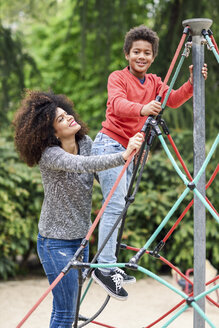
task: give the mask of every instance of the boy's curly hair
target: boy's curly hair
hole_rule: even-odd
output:
[[[61,94],[55,95],[52,91],[48,92],[35,91],[27,90],[24,95],[21,105],[15,115],[13,122],[15,129],[15,136],[14,138],[15,146],[22,160],[27,163],[28,166],[33,166],[39,163],[43,151],[49,146],[61,146],[60,142],[56,137],[53,125],[57,107],[61,108],[69,114],[74,116],[75,120],[81,125],[81,129],[75,135],[77,141],[84,137],[88,130],[86,125],[80,119],[73,109],[74,105],[66,96]]]
[[[131,48],[134,41],[143,40],[150,42],[152,45],[153,54],[154,58],[157,56],[158,52],[159,42],[159,38],[156,32],[155,32],[144,25],[140,25],[140,26],[132,28],[126,33],[124,43],[123,49],[125,54],[129,54]]]

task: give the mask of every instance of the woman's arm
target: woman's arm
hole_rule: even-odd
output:
[[[70,172],[83,173],[91,173],[104,170],[118,166],[123,165],[130,155],[134,150],[138,151],[141,146],[143,139],[142,133],[138,133],[131,138],[130,139],[127,148],[124,152],[113,154],[106,155],[92,156],[73,155],[65,151],[60,147],[56,146],[47,148],[42,155],[39,165],[40,164],[41,169],[42,167],[53,170],[62,170]]]

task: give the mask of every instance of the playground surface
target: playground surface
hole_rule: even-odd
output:
[[[141,328],[146,327],[165,313],[183,299],[175,293],[151,278],[144,278],[131,285],[126,285],[126,289],[129,294],[128,301],[118,301],[110,298],[109,302],[104,310],[95,320],[96,321],[114,328]],[[42,295],[48,287],[47,278],[31,277],[23,280],[13,280],[6,282],[0,282],[0,328],[16,328],[16,326]],[[51,292],[43,301],[22,326],[24,328],[48,328],[52,301]],[[103,303],[106,297],[105,291],[96,283],[92,283],[84,300],[81,306],[80,314],[86,316],[93,315]],[[193,309],[189,308],[170,325],[167,327],[174,328],[193,328]],[[219,328],[219,309],[215,306],[206,301],[206,314],[215,326]],[[178,288],[176,281],[170,276],[163,276],[161,277]],[[161,328],[168,320],[172,315],[169,316],[152,327]],[[90,323],[84,327],[94,328],[101,327],[101,325]],[[211,296],[216,302],[216,296],[212,292]],[[206,328],[210,326],[206,322]],[[86,281],[83,287],[86,288]]]

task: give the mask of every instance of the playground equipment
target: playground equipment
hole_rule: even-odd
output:
[[[211,50],[219,63],[219,52],[212,33],[209,29],[212,23],[210,19],[198,18],[183,21],[183,34],[164,81],[162,89],[156,99],[160,101],[163,93],[185,40],[187,38],[184,50],[162,105],[162,112],[156,117],[149,116],[141,130],[145,136],[145,140],[141,148],[137,163],[134,170],[126,199],[126,203],[123,211],[115,223],[110,233],[104,241],[91,263],[82,263],[83,249],[87,244],[123,174],[133,157],[134,153],[130,156],[110,193],[94,221],[90,230],[72,259],[46,291],[16,327],[21,327],[31,314],[71,268],[77,269],[79,274],[79,288],[74,328],[84,327],[91,322],[103,311],[109,300],[108,296],[98,312],[90,318],[85,318],[79,315],[80,306],[91,284],[92,278],[83,296],[81,298],[82,286],[90,271],[95,268],[111,267],[128,268],[139,271],[156,280],[182,297],[182,301],[160,318],[145,328],[153,326],[184,304],[162,327],[167,327],[190,306],[194,309],[194,328],[203,328],[206,322],[213,328],[217,328],[205,314],[205,297],[213,304],[219,308],[219,304],[211,299],[209,294],[219,288],[219,284],[216,284],[207,291],[204,286],[215,282],[219,279],[219,275],[205,284],[205,210],[206,208],[219,224],[219,216],[216,210],[205,195],[205,190],[209,187],[219,170],[219,163],[209,181],[205,185],[205,170],[219,143],[219,133],[217,136],[206,158],[205,157],[205,117],[204,94],[204,80],[200,72],[204,62],[204,47],[205,43]],[[133,202],[139,186],[148,154],[155,137],[157,137],[173,166],[186,187],[166,216],[155,231],[142,248],[138,249],[121,244],[121,240],[127,211],[129,206]],[[194,116],[194,179],[190,174],[171,136],[166,123],[162,117],[168,97],[173,87],[184,60],[189,53],[192,47],[194,71],[194,80],[193,84],[194,92],[193,98]],[[194,202],[194,283],[176,267],[159,254],[165,243],[182,219]],[[138,265],[139,260],[146,254],[150,255],[168,265],[193,287],[193,292],[188,295],[145,268]],[[116,252],[118,257],[120,247],[135,250],[136,254],[127,263],[105,264],[95,263],[97,258],[120,221],[121,225]],[[189,192],[194,192],[194,199],[189,204],[167,234],[157,245],[153,251],[148,250],[152,243],[159,234],[183,200]],[[170,142],[186,174],[183,173],[169,150],[161,131],[160,126]],[[142,165],[140,162],[144,149],[146,149]],[[79,324],[80,319],[83,323]]]

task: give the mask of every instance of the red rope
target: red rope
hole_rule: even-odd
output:
[[[184,169],[185,172],[190,181],[192,181],[193,180],[183,160],[173,140],[171,136],[169,135],[168,134],[168,138],[181,164]],[[211,183],[215,177],[219,169],[219,165],[217,165],[217,166],[214,173],[213,172],[212,178],[211,176],[212,181],[211,180],[207,183],[210,185]],[[210,202],[206,196],[205,199],[217,215],[218,215],[217,211],[216,210]]]
[[[171,136],[172,135],[167,135],[168,138],[177,156],[177,157],[179,160],[186,174],[190,181],[194,180],[193,179],[188,170],[178,150]]]
[[[167,242],[166,241],[170,236],[176,228],[185,215],[191,207],[193,205],[194,201],[194,198],[187,206],[180,216],[172,227],[163,239],[163,242]]]
[[[219,170],[219,163],[216,168],[211,177],[206,185],[206,189],[209,187],[215,178]]]
[[[185,40],[187,34],[183,33],[182,37],[180,41],[174,56],[171,63],[168,71],[164,80],[163,84],[159,93],[159,96],[162,97],[164,90],[171,74],[177,59],[179,55],[181,49]]]
[[[160,317],[155,321],[149,325],[143,328],[150,328],[159,322],[166,317],[171,313],[181,306],[183,304],[187,301],[184,299],[171,309],[163,315]],[[161,257],[159,259],[168,265],[172,268],[184,278],[185,280],[193,285],[193,282],[189,279],[178,269],[167,260],[165,258]],[[215,305],[215,306],[219,307],[219,304],[218,304],[212,299],[207,295],[206,297],[208,301],[209,301]],[[215,282],[219,277],[219,275],[217,276],[205,284],[207,286],[213,282]],[[192,296],[193,296],[193,292],[188,295],[189,297]]]
[[[212,34],[210,37],[212,41],[212,43],[213,43],[216,50],[219,55],[219,50],[215,40]]]
[[[58,276],[49,287],[46,291],[39,299],[36,303],[25,316],[16,327],[16,328],[20,328],[23,324],[34,311],[45,298],[49,293],[58,283],[62,278],[64,275],[65,274],[61,272]]]
[[[104,203],[99,212],[92,225],[85,238],[87,240],[89,240],[90,237],[97,225],[102,215],[112,196],[120,181],[126,169],[130,163],[132,159],[136,152],[134,150],[131,155],[130,155],[118,177],[115,183],[107,197]]]

